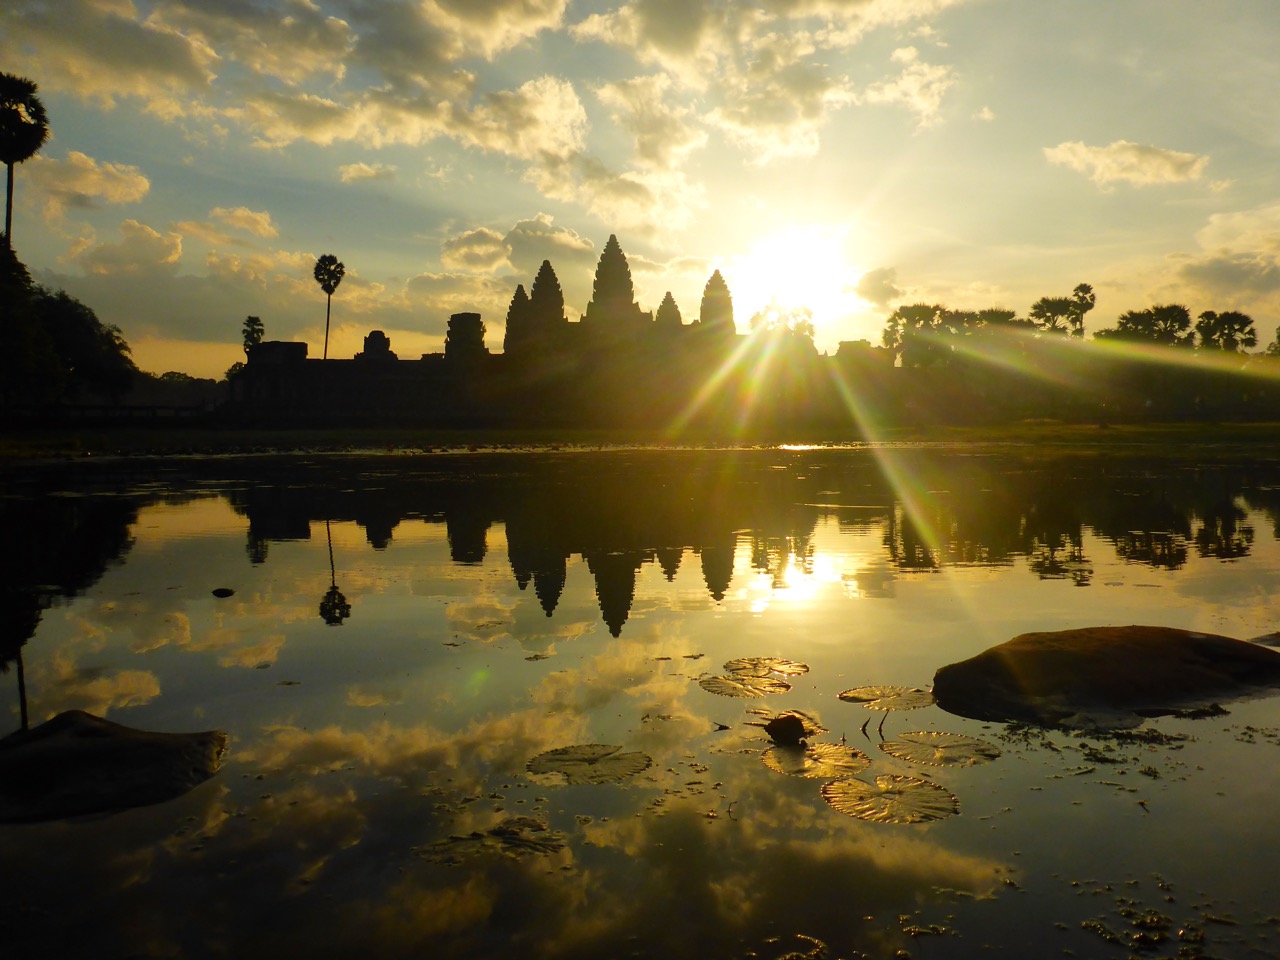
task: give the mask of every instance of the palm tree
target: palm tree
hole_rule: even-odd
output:
[[[30,80],[6,73],[0,73],[0,161],[7,165],[7,180],[4,237],[5,248],[11,249],[12,209],[15,164],[34,156],[50,137],[45,108],[37,95],[37,84]]]
[[[264,324],[259,317],[250,315],[246,317],[242,327],[243,345],[247,358],[253,347],[261,343],[265,332]]]
[[[1212,311],[1204,311],[1195,324],[1195,331],[1200,335],[1202,347],[1234,353],[1254,347],[1258,342],[1252,318],[1246,314],[1235,311],[1226,311],[1219,313]]]
[[[331,297],[342,280],[345,273],[345,267],[334,255],[326,254],[319,257],[314,268],[314,275],[315,279],[327,296],[325,337],[323,359],[327,359],[327,347],[329,332],[330,319]]]

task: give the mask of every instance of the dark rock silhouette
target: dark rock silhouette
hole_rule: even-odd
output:
[[[227,749],[227,735],[221,731],[182,734],[149,732],[129,728],[75,709],[60,714],[33,729],[16,732],[0,741],[0,823],[31,822],[110,813],[169,800],[182,795],[216,774]]]
[[[1028,722],[1049,725],[1133,726],[1146,717],[1206,706],[1214,702],[1270,692],[1280,686],[1280,653],[1266,647],[1222,636],[1165,627],[1098,627],[1024,634],[969,659],[940,668],[935,674],[933,692],[936,703],[946,711],[979,720]]]

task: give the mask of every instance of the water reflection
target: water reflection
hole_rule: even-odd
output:
[[[720,603],[734,584],[737,551],[745,550],[751,568],[781,588],[789,571],[812,573],[814,532],[821,518],[834,516],[842,529],[882,531],[884,566],[873,588],[869,569],[862,578],[867,595],[888,594],[894,577],[964,566],[1003,566],[1025,557],[1027,570],[1040,579],[1061,579],[1082,587],[1092,585],[1095,562],[1084,549],[1086,531],[1109,542],[1116,557],[1127,562],[1177,570],[1193,548],[1200,557],[1229,560],[1247,556],[1255,533],[1246,521],[1244,502],[1255,503],[1275,521],[1275,497],[1264,468],[1183,469],[1086,461],[1027,466],[958,456],[943,470],[922,455],[897,454],[893,472],[871,458],[838,457],[819,450],[800,453],[632,456],[609,459],[586,453],[546,459],[530,456],[485,463],[478,474],[379,472],[363,477],[360,486],[331,486],[314,464],[310,483],[251,487],[230,493],[232,504],[248,518],[249,552],[255,563],[267,562],[268,543],[308,539],[312,522],[355,522],[375,549],[387,549],[404,522],[444,523],[452,561],[473,566],[486,561],[490,528],[503,524],[512,577],[522,591],[530,584],[546,617],[554,616],[573,557],[581,557],[594,581],[601,618],[613,636],[620,636],[635,600],[637,578],[646,565],[657,564],[668,581],[674,580],[688,552],[696,556],[709,598]],[[928,479],[928,489],[906,500],[888,477],[904,472]]]
[[[1180,468],[1133,462],[1026,463],[902,452],[888,465],[870,455],[811,451],[627,453],[206,463],[143,479],[114,476],[84,497],[42,495],[81,487],[85,478],[44,477],[0,505],[17,525],[43,514],[51,532],[21,527],[31,563],[8,559],[8,581],[36,615],[7,621],[25,658],[34,718],[83,702],[149,729],[227,729],[234,742],[217,778],[172,803],[99,821],[44,824],[0,835],[0,868],[25,882],[0,919],[18,955],[520,957],[806,955],[826,943],[829,956],[1021,957],[1030,941],[1094,956],[1099,941],[1080,925],[1102,909],[1069,884],[1090,879],[1189,921],[1215,909],[1237,921],[1205,949],[1228,958],[1267,948],[1263,890],[1280,838],[1265,818],[1240,817],[1280,788],[1266,754],[1280,742],[1273,711],[1188,725],[1188,739],[1164,745],[1002,739],[1006,756],[984,768],[928,772],[960,799],[961,815],[918,827],[869,824],[833,813],[812,783],[767,770],[755,702],[713,696],[696,682],[734,656],[802,658],[813,669],[768,708],[797,708],[820,718],[831,742],[857,739],[882,771],[921,774],[877,750],[863,710],[835,693],[865,683],[926,684],[934,669],[1035,625],[1185,619],[1247,637],[1276,619],[1278,479],[1263,466]],[[599,787],[543,787],[524,776],[527,760],[549,749],[580,743],[624,744],[656,761],[633,782]],[[429,855],[438,842],[485,832],[516,816],[542,820],[566,843],[536,857],[490,853],[447,864]],[[929,708],[888,718],[886,736],[927,728],[994,739],[1001,733]],[[67,573],[37,555],[83,542],[60,530],[96,530]],[[338,632],[316,606],[332,590],[357,609]],[[210,586],[236,586],[233,599],[213,601]]]

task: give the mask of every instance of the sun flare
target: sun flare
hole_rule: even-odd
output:
[[[721,269],[732,292],[739,329],[745,331],[752,316],[774,304],[784,310],[805,309],[811,311],[814,324],[820,330],[860,312],[866,305],[853,290],[863,271],[848,255],[851,227],[810,224],[785,227],[758,239],[747,253],[732,260]]]

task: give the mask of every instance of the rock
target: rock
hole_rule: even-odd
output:
[[[802,718],[793,714],[784,714],[770,720],[764,724],[764,728],[774,743],[785,745],[796,745],[801,743],[809,734]]]
[[[183,794],[213,776],[219,768],[227,748],[227,735],[219,730],[196,733],[157,733],[133,729],[75,709],[61,714],[32,729],[11,734],[0,741],[0,822],[32,822],[108,813],[169,800]]]
[[[1023,634],[967,660],[941,667],[934,676],[933,695],[940,708],[960,716],[991,721],[1023,721],[1046,725],[1087,726],[1136,726],[1143,718],[1271,692],[1280,686],[1280,653],[1257,644],[1228,637],[1164,627],[1119,626]]]

